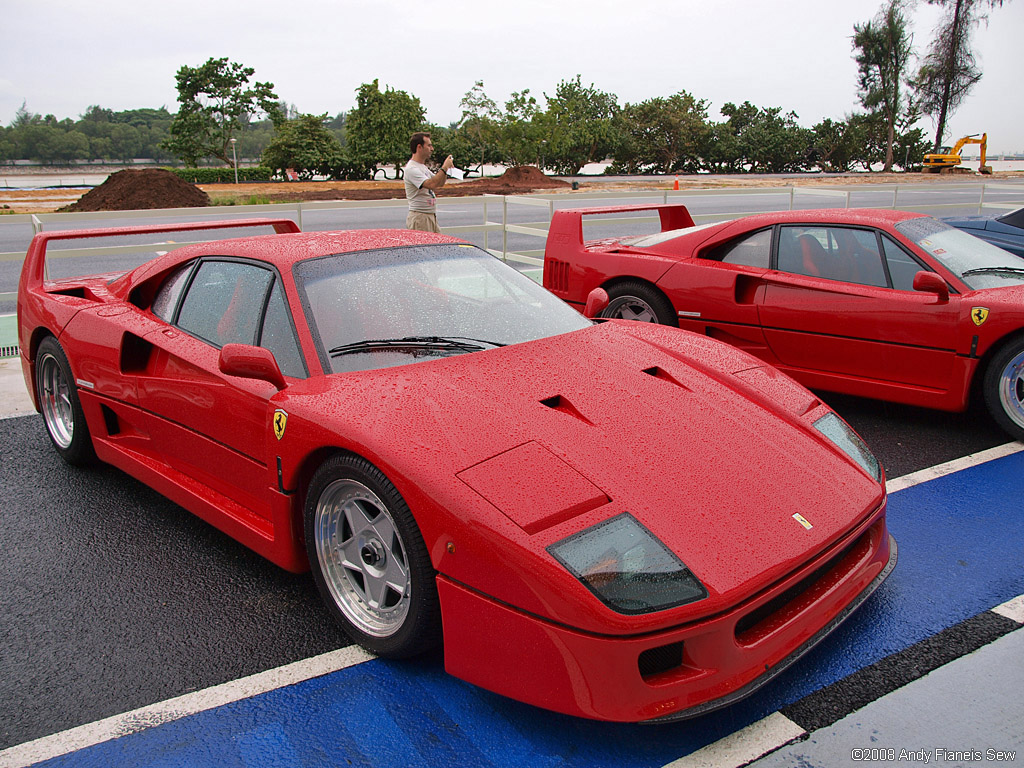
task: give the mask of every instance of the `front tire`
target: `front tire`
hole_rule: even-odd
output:
[[[350,454],[341,454],[328,459],[314,474],[306,497],[305,514],[305,536],[307,552],[315,582],[330,611],[355,641],[376,655],[394,658],[414,656],[439,646],[441,638],[440,612],[434,571],[421,534],[404,499],[385,475],[370,462]]]
[[[997,424],[1018,441],[1024,441],[1024,337],[1018,337],[1007,344],[994,355],[986,371],[983,384],[986,405]]]
[[[96,459],[90,434],[78,396],[74,378],[67,358],[59,342],[50,335],[40,343],[36,356],[36,383],[37,397],[49,436],[57,452],[66,463],[73,466],[84,466]]]
[[[625,319],[642,322],[657,323],[678,328],[678,318],[670,301],[658,290],[644,283],[636,281],[629,281],[615,285],[608,289],[609,303],[606,309],[601,313],[601,317]]]

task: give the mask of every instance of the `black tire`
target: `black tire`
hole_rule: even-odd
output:
[[[983,384],[983,388],[986,405],[997,424],[1016,440],[1024,442],[1024,336],[1018,336],[1007,343],[997,351],[986,368]]]
[[[669,326],[678,327],[678,318],[672,304],[664,294],[647,284],[635,280],[616,284],[607,290],[610,299],[608,307],[601,313],[601,317],[627,319],[642,322],[658,323]]]
[[[83,466],[93,463],[96,458],[89,429],[80,403],[74,378],[67,357],[58,341],[53,336],[49,336],[40,343],[36,355],[36,387],[38,401],[49,436],[57,452],[66,463],[73,466]]]
[[[350,454],[339,454],[325,461],[312,477],[305,503],[305,542],[314,580],[329,610],[355,641],[374,654],[395,659],[414,656],[436,648],[441,644],[441,625],[435,573],[420,531],[405,500],[383,473],[370,462]]]

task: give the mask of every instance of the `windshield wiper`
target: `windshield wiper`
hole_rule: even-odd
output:
[[[968,270],[962,273],[962,277],[974,274],[996,274],[1001,273],[1022,276],[1024,276],[1024,268],[1008,267],[986,267],[982,268],[976,268]]]
[[[483,344],[497,347],[506,346],[502,343],[465,337],[419,336],[410,336],[398,338],[367,340],[336,346],[327,353],[332,356],[338,356],[353,353],[368,352],[389,349],[445,349],[465,351],[477,351],[485,348]]]

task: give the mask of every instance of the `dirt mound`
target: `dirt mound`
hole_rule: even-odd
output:
[[[448,185],[438,191],[438,196],[453,196],[491,194],[518,194],[543,189],[560,189],[572,186],[567,182],[546,176],[540,169],[534,166],[515,166],[507,169],[501,177],[479,179]]]
[[[192,184],[182,180],[172,172],[162,169],[144,169],[138,170],[126,169],[110,175],[105,182],[82,196],[77,202],[59,209],[60,212],[83,212],[177,208],[210,206],[210,197]]]

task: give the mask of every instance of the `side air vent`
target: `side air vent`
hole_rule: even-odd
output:
[[[577,409],[572,404],[568,399],[560,395],[556,395],[551,397],[541,400],[541,404],[546,406],[551,409],[565,413],[585,423],[590,426],[593,426],[593,422],[588,419]]]
[[[556,293],[567,293],[569,289],[569,263],[554,259],[547,259],[545,264],[544,277],[544,287]]]
[[[692,391],[670,374],[663,369],[657,366],[653,366],[649,368],[643,369],[642,372],[650,376],[672,384],[686,391]]]
[[[138,373],[146,370],[152,349],[152,344],[133,334],[127,332],[123,335],[121,347],[120,365],[122,373]]]

